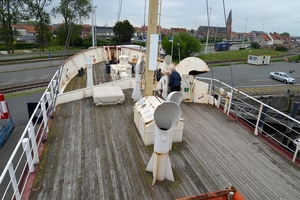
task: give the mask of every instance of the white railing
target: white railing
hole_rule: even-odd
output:
[[[46,136],[48,132],[48,126],[49,120],[52,116],[55,108],[55,103],[57,95],[59,92],[59,69],[53,77],[47,88],[40,99],[37,106],[32,115],[19,140],[4,169],[1,174],[0,179],[0,196],[2,200],[7,199],[21,199],[23,193],[28,179],[31,173],[35,172],[35,164],[39,164],[39,159],[38,150]]]
[[[262,102],[231,86],[216,79],[197,77],[198,80],[206,82],[210,85],[210,94],[218,97],[217,104],[216,106],[222,108],[223,112],[236,118],[236,120],[242,122],[252,130],[254,135],[259,135],[270,144],[294,162],[300,149],[300,141],[297,146],[291,144],[295,139],[300,138],[300,121],[270,106],[266,103]],[[251,99],[251,105],[247,100]],[[229,92],[224,92],[226,90]]]

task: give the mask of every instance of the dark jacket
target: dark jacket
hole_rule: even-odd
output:
[[[176,71],[174,71],[170,74],[169,79],[169,86],[173,87],[176,86],[180,86],[181,84],[181,79],[180,74]]]

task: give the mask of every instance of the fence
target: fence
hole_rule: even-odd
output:
[[[0,177],[0,195],[1,199],[21,199],[23,193],[27,182],[30,175],[35,170],[34,165],[39,163],[38,149],[46,135],[48,131],[48,125],[50,118],[51,118],[55,108],[55,103],[57,95],[59,92],[59,80],[60,70],[58,70],[53,77],[44,93],[43,94],[39,102],[23,132],[16,146]],[[10,129],[13,124],[11,118],[10,120],[11,122],[6,125],[6,129]],[[42,119],[37,121],[36,118]]]
[[[269,100],[267,97],[265,103],[258,100],[216,79],[205,78],[197,77],[197,79],[209,83],[210,94],[217,97],[217,104],[216,106],[222,109],[224,113],[233,117],[244,125],[248,127],[251,132],[252,130],[254,135],[258,135],[267,143],[293,162],[299,163],[299,159],[300,155],[299,151],[300,149],[300,123],[296,118],[295,120],[298,103],[294,101],[294,112],[292,112],[290,116],[269,106]],[[247,103],[249,99],[251,99],[251,104]],[[224,87],[229,92],[224,92]]]

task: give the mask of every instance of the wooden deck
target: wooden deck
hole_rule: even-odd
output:
[[[144,146],[133,121],[133,113],[131,97],[131,90],[125,90],[126,100],[123,105],[93,107],[92,98],[59,105],[56,110],[31,194],[31,199],[149,199],[174,199],[227,188],[233,186],[243,194],[246,199],[279,199],[298,200],[300,196],[300,169],[272,150],[259,139],[251,134],[230,118],[214,107],[209,105],[200,105],[189,103],[182,103],[181,105],[185,128],[182,143],[174,144],[170,156],[175,182],[166,181],[158,182],[152,187],[152,173],[144,171],[153,151],[153,146]]]
[[[93,107],[92,98],[64,104],[58,106],[50,130],[31,195],[31,199],[174,199],[224,189],[231,186],[235,187],[243,194],[246,199],[299,199],[300,193],[300,169],[272,150],[258,138],[247,131],[237,123],[213,106],[188,103],[181,104],[185,127],[182,143],[174,144],[170,156],[175,182],[166,181],[158,182],[152,187],[152,173],[144,171],[153,151],[153,145],[145,148],[133,121],[133,111],[131,98],[131,90],[125,90],[126,100],[123,105]],[[108,81],[108,76],[105,75],[105,63],[101,63],[94,68],[94,83],[98,80]],[[68,84],[67,91],[84,87],[86,82],[86,74],[82,77],[76,77]]]

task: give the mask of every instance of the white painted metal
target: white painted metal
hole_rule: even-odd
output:
[[[154,144],[154,132],[155,128],[154,113],[155,109],[164,102],[166,102],[164,100],[158,97],[152,96],[147,96],[135,103],[134,110],[134,121],[136,126],[139,131],[142,140],[146,146],[149,145]],[[182,119],[180,119],[176,124],[175,129],[174,127],[172,141],[170,141],[174,143],[182,141],[184,124]]]
[[[143,97],[142,95],[143,95],[141,91],[142,86],[141,84],[142,80],[141,76],[142,78],[141,70],[144,65],[145,67],[145,61],[141,61],[137,62],[137,63],[135,67],[135,83],[132,94],[131,98],[135,101],[137,101]]]
[[[28,134],[31,141],[33,154],[33,164],[38,164],[39,162],[38,147],[36,143],[35,133],[32,121],[29,121]]]
[[[148,69],[151,71],[155,71],[156,69],[158,54],[158,45],[159,35],[157,34],[151,34],[150,37],[150,45],[149,58],[149,62]]]
[[[120,63],[115,65],[111,65],[111,74],[110,74],[113,81],[121,79],[127,79],[132,77],[132,66],[133,65],[129,64],[129,57],[126,55],[123,55],[119,56]]]
[[[226,98],[229,98],[229,104],[228,102],[227,113],[225,113],[229,116],[231,106],[232,102],[232,96],[233,98],[232,93],[233,92],[228,92],[227,95],[228,97]]]
[[[205,72],[209,72],[209,69],[207,65],[202,59],[195,57],[190,57],[183,59],[176,67],[176,71],[182,75],[187,75],[192,71]]]
[[[93,80],[93,65],[94,63],[93,58],[85,58],[85,64],[87,71],[86,69],[87,77],[87,87],[90,87],[94,85]]]
[[[42,99],[41,106],[42,113],[43,117],[44,129],[43,128],[44,133],[43,136],[45,136],[45,133],[49,131],[48,122],[48,118],[46,106],[46,102],[45,100],[46,94],[45,94]]]
[[[182,98],[186,101],[192,102],[193,101],[193,97],[194,81],[194,77],[193,75],[189,75],[183,74],[181,80],[181,92],[183,96]]]
[[[229,115],[230,105],[231,100],[232,96],[232,95],[229,91],[226,96],[226,100],[224,108],[224,114],[225,112],[228,116]]]
[[[167,97],[166,101],[174,102],[175,103],[179,105],[180,105],[181,101],[182,101],[183,97],[182,93],[176,91],[169,93],[169,95]]]
[[[222,88],[220,88],[219,91],[217,103],[217,108],[219,108],[220,107],[220,103],[222,96],[224,92],[224,89]]]
[[[295,162],[295,160],[300,149],[300,142],[298,142],[296,148],[296,149],[293,156],[292,162]]]
[[[174,178],[172,170],[171,163],[169,157],[169,145],[171,141],[170,135],[179,119],[181,115],[181,110],[178,104],[171,102],[164,102],[156,108],[154,113],[155,125],[154,149],[154,151],[148,164],[146,170],[153,173],[153,180],[152,184],[153,186],[157,179],[159,181],[167,180],[174,181]]]
[[[173,92],[171,92],[167,97],[166,101],[174,102],[175,103],[179,105],[180,106],[181,101],[182,103],[183,96],[181,92],[175,91]],[[174,133],[174,131],[178,131],[178,129],[176,130],[172,129],[174,130],[170,131],[170,135],[169,150],[173,149],[172,148],[173,139]],[[175,137],[178,137],[179,134],[181,137],[181,138],[175,138],[174,140],[179,140],[180,143],[182,141],[182,134],[184,133],[180,132],[179,133],[175,132],[175,133]],[[176,125],[177,125],[181,124],[179,120],[177,123],[176,121]],[[182,129],[179,130],[183,130],[183,126],[182,125]],[[182,118],[181,121],[183,121]]]
[[[21,196],[18,186],[16,178],[16,176],[13,165],[12,163],[9,163],[8,169],[11,180],[10,180],[13,188],[14,194],[14,196],[17,200],[21,200]],[[2,181],[1,179],[0,184]],[[4,198],[4,195],[3,196]]]
[[[27,161],[28,167],[29,165],[29,170],[31,173],[34,172],[33,160],[31,156],[29,144],[29,140],[28,138],[24,138],[22,141],[22,146],[24,151],[26,155]]]
[[[258,131],[259,127],[258,127],[260,120],[259,119],[261,118],[262,111],[263,107],[263,103],[262,105],[261,103],[259,111],[257,118],[258,120],[257,120],[254,132],[254,135],[258,135]]]
[[[168,90],[169,86],[168,85],[168,81],[169,77],[166,75],[165,75],[161,77],[157,85],[156,84],[156,88],[158,95],[158,96],[163,97],[161,98],[166,99],[168,94]]]

